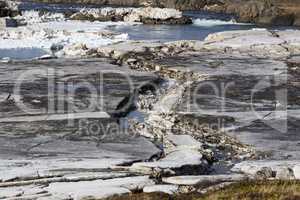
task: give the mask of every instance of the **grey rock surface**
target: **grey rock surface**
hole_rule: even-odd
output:
[[[134,177],[128,184],[124,179],[124,184],[116,186],[107,185],[107,190],[97,190],[105,184],[101,181],[135,175],[121,170],[115,173],[112,168],[118,165],[125,165],[139,160],[146,161],[154,155],[159,154],[160,150],[150,141],[142,137],[130,134],[119,120],[122,115],[127,114],[134,103],[134,98],[140,89],[150,83],[154,83],[159,79],[155,74],[143,72],[134,72],[127,67],[120,67],[109,63],[108,59],[88,59],[84,60],[53,60],[5,63],[0,64],[1,83],[0,136],[0,169],[1,173],[0,196],[12,197],[16,195],[27,197],[38,195],[62,199],[70,195],[75,198],[85,197],[91,195],[98,198],[116,194],[128,193],[140,185]],[[104,101],[103,107],[90,110],[82,109],[90,102],[85,100],[92,91],[92,98],[99,98],[100,90]],[[65,104],[59,109],[51,110],[51,97],[64,100]],[[98,89],[85,91],[86,87],[79,87],[80,83],[88,82]],[[42,189],[38,187],[37,191],[31,192],[32,184],[51,185]],[[127,103],[131,106],[120,112],[115,112]],[[77,84],[80,94],[69,91],[73,88],[77,88],[73,84]],[[20,83],[19,93],[14,92],[16,84]],[[27,108],[35,109],[30,112],[19,104],[25,103]],[[75,102],[79,109],[67,107],[69,102],[73,107]],[[3,187],[18,187],[10,190],[2,190]],[[55,87],[53,95],[47,92]],[[115,182],[121,184],[123,179]],[[47,193],[39,194],[46,189]],[[93,99],[100,104],[99,99]],[[81,190],[84,185],[87,190]]]
[[[182,185],[194,185],[192,186],[199,185],[205,185],[205,184],[209,185],[209,183],[213,183],[213,184],[225,182],[234,182],[238,181],[247,180],[247,177],[243,175],[235,174],[231,174],[229,175],[220,175],[200,176],[176,176],[162,179],[164,180],[162,181],[169,184]]]

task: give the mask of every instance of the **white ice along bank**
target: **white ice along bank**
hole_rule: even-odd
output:
[[[132,8],[116,8],[107,7],[103,8],[95,8],[91,9],[85,8],[74,14],[69,18],[73,19],[77,19],[81,17],[84,17],[92,19],[99,19],[111,16],[115,18],[118,18],[123,20],[127,22],[141,22],[143,18],[144,19],[162,20],[173,19],[178,19],[183,17],[183,13],[180,11],[175,9],[165,8],[154,8],[150,7]]]
[[[58,21],[56,17],[53,18],[35,19],[33,14],[31,18],[27,16],[25,21],[30,22],[28,26],[23,26],[16,28],[8,28],[0,31],[0,59],[4,57],[10,57],[13,59],[20,59],[19,55],[23,55],[21,59],[27,58],[29,59],[49,54],[52,54],[59,57],[78,57],[85,56],[88,50],[92,48],[97,48],[106,45],[127,40],[128,36],[126,33],[122,34],[115,34],[105,29],[109,26],[120,25],[124,25],[124,22],[92,22],[70,21],[64,20],[58,16]]]

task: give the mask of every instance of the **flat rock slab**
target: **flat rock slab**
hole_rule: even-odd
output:
[[[217,33],[209,35],[205,40],[205,43],[202,48],[213,50],[232,51],[260,57],[286,58],[291,55],[299,54],[299,30],[281,31],[271,31],[264,29],[252,29],[254,30],[240,31],[230,31]]]
[[[126,54],[131,52],[138,53],[142,53],[146,51],[148,49],[155,48],[163,46],[163,44],[159,42],[155,41],[127,41],[125,42],[119,43],[99,48],[98,47],[98,52],[99,52],[107,56],[111,56],[115,58],[120,58]]]
[[[193,149],[197,150],[201,149],[202,144],[191,136],[189,135],[178,135],[170,134],[172,135],[168,135],[166,139],[170,142],[176,147],[174,148],[189,149]]]
[[[159,150],[150,142],[142,138],[132,138],[122,141],[107,143],[102,143],[99,145],[93,141],[74,141],[65,139],[53,138],[49,136],[48,139],[53,140],[43,143],[35,143],[38,137],[25,139],[17,138],[7,138],[1,137],[1,163],[0,167],[2,172],[0,176],[0,180],[7,181],[18,179],[26,179],[59,175],[89,171],[106,171],[113,166],[131,162],[137,160],[147,160],[153,155],[159,153]]]
[[[194,186],[196,185],[215,184],[225,182],[235,182],[243,180],[246,180],[247,177],[243,175],[235,174],[232,174],[228,175],[210,175],[202,176],[204,175],[198,176],[177,176],[173,177],[163,178],[163,182],[168,184],[181,185],[190,185]]]
[[[53,199],[64,199],[71,198],[75,199],[94,198],[100,199],[116,195],[126,194],[131,193],[131,190],[142,190],[144,187],[153,185],[155,183],[147,177],[141,176],[137,177],[119,178],[104,180],[85,181],[75,182],[61,182],[51,183],[45,186],[37,185],[33,185],[14,187],[4,188],[0,188],[0,198],[22,198],[26,199],[30,198]]]
[[[203,80],[200,79],[195,81],[187,87],[179,104],[172,110],[181,116],[193,116],[200,123],[196,127],[204,126],[208,128],[216,128],[223,131],[236,138],[243,143],[253,145],[259,150],[265,152],[274,158],[284,158],[291,157],[295,159],[300,157],[298,144],[299,138],[297,133],[299,129],[299,110],[300,106],[299,95],[299,82],[300,78],[295,58],[288,61],[294,65],[288,64],[284,61],[268,59],[261,59],[249,56],[224,53],[194,52],[187,51],[177,55],[168,57],[164,59],[157,59],[153,61],[156,64],[163,66],[168,69],[180,72],[192,72],[199,75],[199,77],[204,76]]]
[[[76,199],[90,194],[100,198],[115,194],[128,193],[132,189],[140,186],[141,179],[132,179],[128,185],[126,181],[118,180],[114,183],[102,182],[98,180],[113,179],[135,175],[121,171],[115,172],[111,169],[117,165],[125,165],[137,161],[144,161],[161,152],[153,143],[142,137],[132,135],[119,120],[124,115],[134,106],[134,98],[138,91],[149,84],[155,84],[159,82],[159,78],[153,73],[131,71],[126,65],[122,67],[110,64],[111,60],[106,59],[58,60],[46,60],[26,61],[0,64],[0,130],[0,196],[3,187],[20,187],[11,190],[14,195],[21,191],[27,195],[43,195],[39,192],[31,193],[30,185],[34,184],[43,185],[43,189],[38,187],[38,191],[45,190],[44,186],[49,184],[45,198],[64,198],[70,195]],[[85,110],[91,99],[99,105],[90,110]],[[35,111],[23,109],[20,104],[24,105]],[[19,82],[20,90],[16,93],[15,89]],[[55,110],[51,110],[52,102]],[[123,110],[127,103],[129,106]],[[47,197],[48,193],[53,196]],[[86,189],[82,189],[83,185]]]
[[[104,59],[68,60],[61,59],[57,60],[5,63],[0,63],[0,85],[1,83],[0,95],[4,100],[8,97],[15,102],[5,101],[1,102],[0,116],[4,117],[20,115],[25,115],[19,109],[20,105],[24,104],[29,111],[35,114],[46,114],[45,109],[50,112],[55,112],[52,109],[56,108],[56,113],[69,113],[73,110],[78,110],[82,112],[88,112],[90,107],[94,108],[93,112],[98,111],[121,114],[129,109],[130,105],[130,98],[134,93],[135,90],[144,86],[148,83],[154,83],[158,81],[158,77],[152,73],[138,72],[134,72],[125,66],[121,67],[111,64],[111,60]],[[16,94],[18,83],[20,86],[18,94]],[[123,101],[124,106],[119,106]],[[55,108],[52,104],[56,103]],[[87,103],[91,101],[92,105]],[[49,107],[51,104],[54,108]]]
[[[110,196],[123,194],[132,192],[130,190],[141,189],[148,185],[152,185],[155,183],[147,177],[130,177],[128,178],[124,178],[108,180],[100,180],[87,182],[55,183],[51,184],[45,188],[52,196],[62,199],[70,197],[70,196],[76,199],[83,199],[84,197],[105,198]]]
[[[148,186],[144,187],[143,192],[146,193],[153,193],[160,192],[172,195],[178,192],[179,187],[175,185],[154,185],[152,186]]]
[[[47,191],[55,198],[60,199],[72,198],[77,199],[83,199],[88,197],[99,198],[104,198],[115,195],[119,195],[129,193],[131,191],[125,188],[117,187],[106,187],[104,186],[102,181],[91,181],[89,182],[65,183],[56,183],[52,184],[47,187]]]
[[[151,174],[154,170],[159,169],[163,171],[166,170],[171,170],[176,174],[180,175],[187,174],[202,174],[206,172],[207,163],[203,160],[202,159],[202,155],[199,151],[195,150],[186,149],[182,150],[177,150],[166,155],[166,157],[158,161],[154,162],[149,162],[135,163],[130,167],[130,171],[137,172],[145,173],[146,174]]]
[[[162,66],[170,70],[184,72],[192,72],[203,76],[224,75],[242,75],[240,76],[253,75],[255,76],[260,75],[271,75],[283,73],[287,70],[287,65],[282,61],[278,61],[270,59],[261,59],[238,53],[223,53],[212,51],[202,50],[197,51],[186,51],[181,53],[177,55],[164,58],[158,58],[150,61],[157,65]]]

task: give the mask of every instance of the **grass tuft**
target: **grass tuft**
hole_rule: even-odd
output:
[[[171,196],[166,194],[158,193],[153,193],[149,194],[141,193],[131,194],[120,196],[115,196],[104,200],[300,200],[300,181],[256,181],[254,182],[244,182],[233,184],[222,189],[217,191],[213,191],[208,193],[204,195],[196,194],[197,193],[183,195]]]

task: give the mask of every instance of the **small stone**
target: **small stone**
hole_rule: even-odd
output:
[[[0,61],[0,62],[4,63],[8,63],[11,62],[11,58],[9,57],[3,57]]]
[[[263,167],[258,171],[256,172],[255,177],[257,179],[261,179],[259,180],[263,179],[266,179],[274,177],[274,172],[273,174],[272,168],[268,167]]]
[[[161,70],[161,66],[157,65],[155,67],[155,71],[160,71]]]
[[[7,2],[1,1],[0,2],[0,8],[5,8],[7,6],[6,3]]]
[[[288,167],[281,167],[283,168],[279,168],[276,172],[276,179],[285,180],[291,180],[295,179],[294,173],[292,169]]]
[[[52,44],[52,47],[51,45],[50,49],[52,52],[56,52],[61,50],[65,47],[61,44]]]
[[[293,169],[293,174],[294,172],[295,179],[299,180],[300,178],[300,165],[295,165]]]

